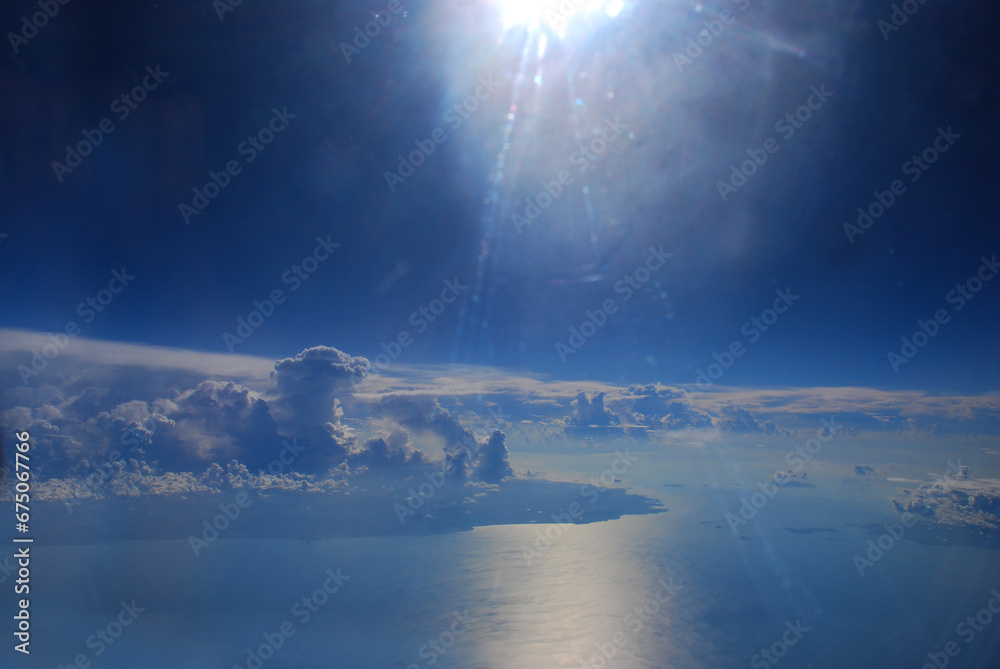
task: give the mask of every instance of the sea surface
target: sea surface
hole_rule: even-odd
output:
[[[85,546],[33,545],[31,666],[70,666],[81,653],[94,667],[247,668],[248,649],[257,650],[287,622],[293,631],[267,659],[249,666],[316,668],[434,668],[495,669],[611,667],[625,669],[770,666],[805,667],[921,667],[950,640],[961,650],[948,667],[995,667],[999,656],[1000,619],[990,622],[970,642],[956,634],[956,626],[988,604],[991,589],[1000,587],[1000,551],[899,541],[861,576],[853,560],[874,536],[864,525],[895,520],[884,500],[876,504],[844,485],[835,504],[823,490],[782,489],[736,538],[723,517],[738,505],[738,493],[687,485],[659,491],[669,512],[580,525],[545,524],[483,527],[449,535],[353,538],[316,541],[219,539],[196,557],[186,541],[147,541]],[[94,642],[96,630],[117,632],[116,617],[131,600],[145,610],[108,645]],[[337,570],[347,578],[334,594],[313,596],[315,612],[293,614],[295,604],[310,596]],[[790,625],[800,633],[774,665],[754,656],[779,641]],[[5,620],[13,609],[9,590],[2,599]]]

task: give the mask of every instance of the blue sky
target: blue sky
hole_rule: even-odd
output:
[[[210,7],[69,8],[7,60],[5,132],[3,269],[12,288],[0,317],[3,326],[51,333],[77,317],[77,305],[105,287],[113,269],[127,268],[137,279],[83,331],[84,337],[226,352],[223,336],[275,289],[290,288],[281,276],[312,253],[317,235],[340,245],[239,350],[277,359],[319,343],[371,358],[453,279],[471,286],[406,349],[409,363],[465,362],[546,373],[558,378],[687,385],[736,339],[750,345],[740,327],[770,306],[775,289],[790,289],[802,297],[727,370],[726,381],[737,385],[846,385],[963,391],[995,389],[998,370],[996,284],[988,283],[960,313],[945,298],[1000,249],[996,228],[995,91],[988,83],[996,55],[977,52],[975,9],[929,6],[887,41],[869,32],[884,12],[878,5],[785,11],[723,3],[699,16],[677,5],[658,13],[630,4],[617,17],[581,17],[565,41],[552,34],[543,51],[521,27],[498,33],[499,10],[484,5],[449,14],[434,6],[408,8],[348,63],[339,47],[368,11],[304,2],[293,9],[246,5],[218,20]],[[728,7],[741,18],[680,72],[672,58],[707,19]],[[941,307],[954,316],[916,357],[895,372],[886,357]],[[621,309],[563,363],[555,347],[610,297]],[[116,126],[81,164],[58,181],[51,165],[106,117]],[[415,171],[391,192],[384,175],[439,127],[447,136]],[[565,169],[573,179],[538,219],[519,231],[511,218]],[[849,239],[843,228],[899,178],[906,189],[863,235]],[[644,262],[647,248],[662,246],[674,255],[626,301],[614,285]],[[177,210],[232,160],[240,170],[188,225]],[[717,184],[770,138],[779,146],[744,184],[722,201]],[[958,136],[915,182],[903,164],[933,145],[941,127]],[[113,102],[143,83],[147,65],[167,73],[124,120]],[[258,152],[245,141],[268,127],[276,108],[295,116]],[[796,130],[780,119],[807,103],[820,85],[830,94]],[[600,152],[579,156],[614,118],[627,127]],[[489,75],[499,84],[458,117],[455,111]],[[658,38],[668,27],[677,40]]]

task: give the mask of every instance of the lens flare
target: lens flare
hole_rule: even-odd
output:
[[[505,30],[520,26],[535,28],[544,26],[561,37],[565,35],[566,25],[578,16],[602,11],[609,17],[614,18],[623,10],[624,2],[620,0],[550,0],[498,0],[497,5]]]

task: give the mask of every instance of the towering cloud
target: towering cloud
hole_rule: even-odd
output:
[[[352,440],[340,420],[342,413],[338,401],[338,395],[348,393],[353,382],[363,379],[369,368],[369,361],[362,357],[353,357],[333,347],[318,346],[306,349],[293,358],[286,358],[276,362],[272,376],[275,383],[275,397],[273,402],[277,422],[283,434],[301,439],[307,449],[300,466],[311,468],[322,468],[336,465],[348,455],[348,448]]]
[[[505,436],[502,431],[494,429],[491,435],[481,447],[478,464],[474,473],[477,479],[490,483],[495,483],[513,474],[508,459],[508,453],[505,443]]]
[[[461,478],[469,477],[494,482],[512,474],[508,461],[508,455],[503,431],[495,430],[487,440],[481,440],[470,430],[462,426],[456,417],[432,398],[395,395],[384,396],[372,410],[378,416],[389,418],[405,428],[418,432],[432,433],[443,440],[447,468]]]
[[[334,407],[334,401],[336,394],[349,388],[353,379],[361,379],[368,373],[369,361],[362,357],[352,357],[334,347],[316,346],[302,351],[293,358],[286,358],[276,362],[272,376],[276,386],[276,406],[285,422],[294,429],[313,428],[338,421],[339,417]]]
[[[588,399],[585,393],[580,392],[572,402],[574,411],[573,424],[580,426],[597,426],[602,427],[619,424],[619,416],[605,407],[606,392],[599,392],[592,399]]]

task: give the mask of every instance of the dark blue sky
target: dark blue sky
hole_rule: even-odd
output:
[[[706,6],[631,4],[616,17],[579,17],[563,39],[551,33],[543,50],[521,27],[505,32],[489,2],[442,11],[411,3],[348,64],[339,45],[372,18],[368,9],[326,3],[245,1],[220,21],[210,2],[68,4],[15,53],[6,39],[0,69],[0,171],[4,218],[0,268],[6,288],[0,326],[55,332],[76,319],[85,337],[225,352],[223,336],[276,288],[288,298],[237,351],[279,359],[319,343],[372,358],[404,329],[413,337],[405,362],[472,362],[547,373],[560,378],[688,384],[736,340],[747,347],[719,383],[738,385],[846,385],[976,391],[996,389],[1000,378],[1000,281],[990,282],[960,312],[945,296],[1000,250],[998,192],[996,6],[928,2],[885,41],[876,24],[892,10],[881,3],[815,3],[791,10],[762,2]],[[519,233],[510,217],[564,169],[575,176],[553,206]],[[771,136],[781,146],[738,191],[722,202],[716,184]],[[940,308],[951,318],[918,354],[894,373],[886,357]],[[116,127],[79,166],[58,181],[51,165],[107,116]],[[907,191],[851,245],[842,227],[899,178]],[[234,159],[241,171],[187,226],[177,207]],[[414,173],[390,192],[384,174],[438,127],[448,136]],[[728,8],[737,18],[681,72],[673,58],[711,17]],[[619,309],[563,364],[555,347],[609,298]],[[92,323],[85,323],[76,306],[99,291],[122,266],[136,277]],[[788,288],[800,297],[755,344],[740,328]],[[961,135],[915,183],[901,171],[905,162],[933,144],[941,126]],[[340,245],[294,293],[281,276],[314,251],[317,235]],[[571,156],[615,118],[628,128],[581,174]],[[614,286],[662,245],[673,256],[627,300]],[[452,279],[468,287],[422,334],[410,315],[429,304]],[[774,123],[806,102],[813,85],[833,93],[788,139]],[[147,65],[170,73],[122,120],[111,102],[143,83]],[[275,108],[295,116],[250,163],[239,145],[268,125]],[[476,90],[485,75],[502,82],[454,129],[444,114]],[[38,7],[18,1],[0,11],[5,34]]]

